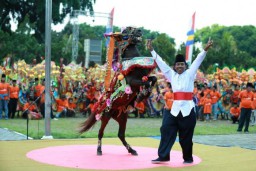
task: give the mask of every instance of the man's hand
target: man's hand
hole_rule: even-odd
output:
[[[207,50],[213,45],[213,41],[210,39],[209,38],[207,45],[206,43],[206,47],[204,49],[205,51],[209,51]]]
[[[146,41],[146,45],[148,50],[153,51],[152,40],[151,39],[147,39]]]

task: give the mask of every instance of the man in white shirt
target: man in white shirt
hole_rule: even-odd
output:
[[[197,58],[193,62],[189,69],[183,55],[178,54],[175,60],[174,67],[172,68],[166,64],[158,54],[154,51],[151,40],[147,42],[147,48],[150,50],[153,57],[158,66],[169,82],[171,83],[174,95],[174,99],[173,104],[171,110],[164,110],[162,125],[160,129],[161,133],[161,137],[160,144],[158,150],[158,158],[152,161],[152,163],[159,163],[166,162],[170,161],[170,152],[179,131],[179,142],[181,146],[183,154],[184,164],[193,162],[192,149],[193,143],[192,141],[194,130],[196,123],[195,105],[192,99],[193,95],[194,83],[195,77],[198,69],[205,57],[208,49],[211,47],[213,42],[210,39],[202,52],[198,54]]]

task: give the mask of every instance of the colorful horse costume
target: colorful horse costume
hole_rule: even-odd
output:
[[[110,37],[110,41],[107,56],[107,68],[104,82],[105,84],[102,95],[94,106],[92,113],[82,125],[80,133],[86,132],[95,124],[97,120],[101,120],[101,126],[98,135],[98,143],[97,154],[102,156],[101,143],[105,128],[111,118],[117,121],[119,125],[118,137],[131,155],[137,155],[136,151],[132,149],[125,139],[125,133],[127,120],[128,116],[127,111],[128,106],[134,106],[135,99],[138,103],[139,102],[146,98],[148,98],[151,92],[151,87],[155,84],[157,80],[155,76],[149,76],[151,72],[157,66],[152,57],[141,57],[137,48],[136,45],[142,41],[142,33],[140,29],[128,27],[121,33],[115,33],[107,35],[106,36]]]

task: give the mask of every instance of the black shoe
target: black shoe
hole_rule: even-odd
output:
[[[250,131],[245,131],[243,132],[248,134],[249,132]]]
[[[237,130],[237,132],[241,132],[243,130]]]
[[[157,164],[167,162],[171,161],[170,160],[162,159],[158,158],[154,160],[152,160],[153,165],[154,164]]]
[[[189,164],[193,163],[193,160],[186,160],[182,163],[185,164]]]

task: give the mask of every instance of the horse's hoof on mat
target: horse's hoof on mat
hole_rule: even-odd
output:
[[[135,152],[131,152],[132,155],[134,156],[138,156],[138,154],[135,150]]]

